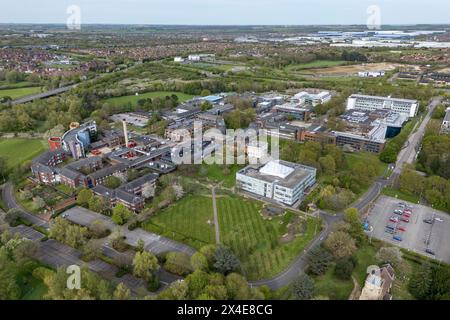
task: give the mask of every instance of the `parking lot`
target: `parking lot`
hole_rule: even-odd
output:
[[[368,216],[368,220],[371,227],[373,227],[372,236],[376,238],[433,258],[446,263],[450,263],[450,216],[447,214],[422,205],[415,204],[389,197],[381,196],[374,205]],[[408,219],[403,215],[397,215],[393,211],[406,209],[399,206],[400,203],[411,206],[411,215]],[[391,217],[398,217],[398,223],[389,221]],[[393,231],[388,232],[387,225],[395,226]],[[410,220],[408,222],[402,221],[402,218]],[[431,223],[425,223],[424,220],[430,220]],[[432,254],[426,252],[427,248]],[[397,241],[393,237],[399,237]]]

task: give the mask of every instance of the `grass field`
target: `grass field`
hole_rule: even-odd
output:
[[[325,68],[344,65],[349,63],[346,61],[340,60],[334,61],[336,60],[318,60],[311,62],[307,63],[290,65],[286,68],[286,70],[291,71],[296,71],[308,69],[321,68]]]
[[[8,96],[12,98],[13,100],[16,99],[33,94],[42,92],[40,87],[25,87],[23,88],[8,89],[0,90],[0,98]]]
[[[419,196],[397,189],[387,186],[382,190],[382,194],[392,197],[400,199],[406,201],[414,203],[418,203],[419,199],[420,200]]]
[[[242,264],[248,279],[253,280],[271,277],[283,271],[314,237],[314,233],[321,231],[316,219],[308,219],[306,223],[306,227],[303,233],[290,242],[282,243],[279,240],[285,231],[283,224],[283,218],[275,218],[269,221],[262,218],[260,211],[263,205],[258,202],[237,197],[223,197],[217,199],[221,241],[232,249],[238,256]]]
[[[212,165],[208,165],[204,164],[203,166],[207,171],[207,178],[212,181],[217,182],[222,182],[225,188],[230,188],[234,187],[236,179],[236,172],[240,170],[242,166],[236,164],[228,166],[228,174],[225,174],[224,171],[225,166],[216,164]]]
[[[156,92],[151,92],[138,95],[138,96],[134,95],[124,96],[120,97],[110,98],[104,101],[115,105],[121,105],[125,104],[130,103],[135,106],[139,100],[144,99],[170,96],[174,94],[178,96],[180,102],[182,102],[190,99],[194,96],[183,93],[175,92],[171,92],[160,91]]]
[[[207,244],[214,243],[215,236],[214,233],[214,227],[207,222],[214,221],[213,214],[212,199],[205,196],[191,195],[186,197],[149,220],[144,224],[144,229],[149,231],[154,232],[175,240],[180,241],[198,249]]]
[[[0,156],[7,159],[8,168],[12,168],[22,163],[35,157],[41,153],[46,149],[44,142],[40,140],[30,139],[19,139],[14,138],[10,139],[0,139]]]

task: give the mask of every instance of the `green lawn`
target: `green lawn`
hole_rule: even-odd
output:
[[[334,274],[334,265],[322,276],[314,277],[315,289],[315,295],[329,297],[330,300],[347,300],[349,297],[354,287],[352,280],[341,280],[337,278]]]
[[[217,202],[221,240],[223,244],[230,247],[239,258],[248,279],[253,280],[271,277],[283,271],[314,237],[320,230],[319,221],[311,218],[305,221],[303,230],[292,241],[285,243],[280,242],[281,236],[287,232],[286,217],[292,217],[292,212],[288,216],[275,218],[271,220],[266,220],[259,214],[263,204],[259,202],[239,197],[224,195],[218,190]],[[144,229],[190,245],[198,249],[207,244],[215,243],[214,227],[207,221],[213,221],[213,214],[212,199],[206,196],[190,195],[148,220],[144,225]]]
[[[382,194],[395,198],[396,198],[413,203],[418,203],[420,199],[419,200],[419,196],[397,189],[387,186],[382,190]]]
[[[212,200],[210,197],[194,195],[189,195],[150,219],[144,225],[144,229],[148,231],[157,233],[172,239],[183,242],[193,247],[198,249],[207,244],[215,243],[214,226],[207,223],[209,221],[213,222],[214,219],[213,214]]]
[[[12,98],[13,100],[16,99],[26,96],[41,92],[41,87],[26,87],[22,88],[8,89],[0,90],[0,98],[8,96]]]
[[[236,179],[236,172],[240,170],[242,166],[236,164],[228,166],[228,173],[224,172],[225,166],[216,164],[210,165],[202,164],[203,168],[207,170],[207,178],[212,181],[217,182],[223,182],[223,186],[226,188],[230,188],[234,187]]]
[[[295,71],[308,69],[321,68],[325,68],[344,65],[348,63],[347,61],[343,61],[339,60],[336,61],[332,60],[316,60],[316,61],[300,64],[289,65],[286,69],[289,71]]]
[[[106,99],[105,101],[114,105],[121,105],[125,104],[130,103],[135,106],[139,100],[144,99],[170,96],[174,94],[178,96],[180,102],[182,102],[190,99],[194,97],[193,96],[188,94],[177,92],[173,92],[159,91],[157,92],[151,92],[138,95],[139,96],[133,95],[125,96]]]
[[[44,151],[45,151],[46,147],[42,140],[30,139],[23,139],[14,138],[10,139],[0,139],[0,156],[6,158],[9,168],[12,168],[28,160],[32,159]]]
[[[366,163],[370,161],[378,164],[378,175],[383,175],[383,174],[386,170],[388,168],[388,164],[381,162],[377,154],[370,153],[368,152],[358,152],[356,153],[345,153],[345,156],[350,169],[356,164],[359,162]]]
[[[248,279],[253,280],[272,277],[283,271],[314,237],[314,233],[321,230],[316,219],[307,219],[305,230],[292,241],[285,243],[280,243],[280,238],[286,231],[283,224],[283,218],[275,218],[270,221],[263,219],[260,213],[263,204],[258,202],[238,197],[222,197],[217,199],[221,241],[232,249],[238,256],[242,264]]]

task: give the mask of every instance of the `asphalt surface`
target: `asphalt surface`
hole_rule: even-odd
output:
[[[133,247],[137,246],[139,240],[143,240],[145,244],[145,249],[155,254],[158,254],[171,251],[183,252],[189,255],[193,255],[195,251],[193,248],[153,233],[151,233],[139,228],[131,231],[125,226],[118,226],[108,217],[86,209],[81,207],[75,207],[65,211],[61,216],[74,223],[84,226],[90,226],[95,220],[101,220],[108,229],[113,230],[119,228],[125,237],[125,242]]]
[[[77,86],[77,84],[76,84],[68,86],[64,87],[63,87],[37,94],[31,95],[18,99],[11,101],[10,105],[15,105],[27,103],[32,101],[46,98],[60,94],[69,91]]]
[[[15,196],[14,186],[8,181],[3,187],[2,193],[2,197],[8,209],[16,208],[21,210],[21,216],[25,219],[29,221],[34,225],[46,228],[50,227],[47,221],[27,212],[21,205],[17,203]]]
[[[450,220],[448,214],[423,205],[410,203],[390,197],[382,196],[375,203],[368,216],[368,220],[373,229],[371,234],[373,237],[384,241],[435,259],[446,263],[450,263],[450,246],[447,245],[450,243]],[[409,204],[412,208],[412,212],[411,217],[407,218],[409,222],[399,220],[394,234],[389,233],[385,230],[387,225],[394,225],[388,220],[392,217],[400,218],[400,216],[394,214],[394,210],[400,209],[399,204],[401,202]],[[433,224],[423,223],[427,219],[434,219]],[[401,237],[402,241],[396,241],[393,235]],[[435,254],[430,254],[425,251],[429,249]]]

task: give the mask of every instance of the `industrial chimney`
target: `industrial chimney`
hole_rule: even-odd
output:
[[[129,144],[128,136],[127,123],[124,119],[122,122],[123,122],[123,129],[125,140],[125,144],[127,148]]]

